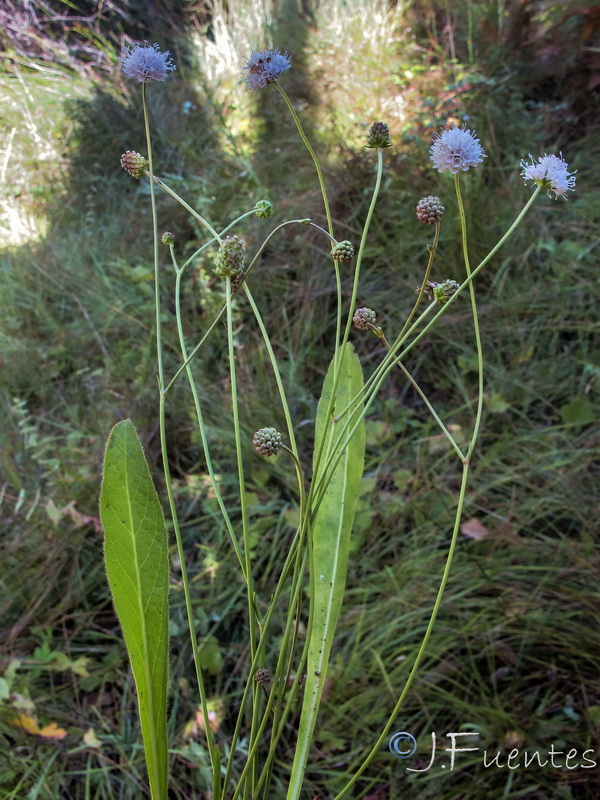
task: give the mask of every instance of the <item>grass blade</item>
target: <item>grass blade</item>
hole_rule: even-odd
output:
[[[168,627],[168,598],[169,576],[167,534],[162,510],[137,433],[130,420],[124,420],[114,427],[107,442],[100,502],[100,511],[105,537],[105,560],[107,575],[116,611],[121,625],[135,680],[152,800],[167,800],[167,727]]]
[[[288,791],[287,800],[297,800],[300,796],[303,777],[327,671],[329,657],[341,609],[345,585],[351,533],[364,464],[365,440],[364,420],[357,428],[336,467],[311,525],[312,547],[311,580],[311,620],[305,691],[296,749]],[[343,423],[333,424],[327,413],[333,386],[334,372],[332,361],[326,376],[317,412],[315,444],[315,453],[323,452],[319,464],[313,464],[313,482],[318,482],[324,468],[326,452],[338,452],[347,436]],[[334,415],[347,407],[350,402],[360,391],[363,381],[360,363],[351,345],[347,344],[342,353],[339,378],[333,411]],[[324,438],[324,445],[321,451],[320,444]]]

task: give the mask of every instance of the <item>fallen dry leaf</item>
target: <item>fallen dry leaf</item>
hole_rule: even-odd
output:
[[[28,733],[34,735],[39,734],[40,730],[36,720],[32,717],[25,714],[20,714],[18,717],[11,720],[11,724],[16,727],[20,727]]]
[[[462,534],[475,540],[480,540],[490,535],[490,533],[486,527],[476,518],[471,518],[461,524],[460,529]]]
[[[25,714],[21,714],[10,722],[13,726],[21,728],[29,734],[39,736],[45,739],[56,740],[62,740],[69,734],[63,729],[59,728],[55,722],[40,728],[36,720],[30,716]]]
[[[87,746],[99,749],[101,746],[101,742],[97,737],[93,728],[90,727],[83,736],[83,741]]]
[[[39,734],[43,739],[62,740],[68,735],[66,730],[59,728],[55,722],[53,722],[39,730]]]

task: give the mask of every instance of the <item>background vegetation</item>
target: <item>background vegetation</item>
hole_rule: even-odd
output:
[[[139,798],[148,795],[131,679],[106,584],[97,503],[104,440],[114,421],[131,415],[155,464],[158,456],[148,184],[134,182],[118,167],[121,151],[144,148],[139,89],[122,81],[117,60],[124,41],[148,39],[170,49],[179,67],[173,79],[150,90],[157,170],[213,223],[225,223],[266,197],[275,205],[271,222],[249,221],[242,232],[252,250],[274,223],[298,215],[320,220],[321,206],[315,177],[277,92],[248,93],[239,76],[251,48],[273,45],[293,53],[293,68],[283,78],[325,166],[338,234],[355,241],[369,201],[375,162],[362,143],[372,121],[388,122],[395,146],[388,152],[383,190],[369,242],[359,304],[376,308],[385,331],[394,334],[410,308],[425,265],[428,233],[413,214],[419,197],[439,193],[447,207],[440,248],[446,277],[461,278],[452,182],[432,171],[427,148],[438,127],[450,120],[475,128],[489,157],[465,182],[474,262],[498,240],[528,196],[519,174],[519,159],[559,150],[577,173],[577,192],[566,202],[542,198],[478,284],[487,367],[485,421],[468,497],[464,534],[426,662],[396,727],[418,736],[421,767],[427,764],[432,730],[444,748],[448,731],[476,730],[487,752],[563,750],[597,750],[600,730],[597,518],[599,505],[598,284],[600,19],[594,4],[505,0],[387,3],[376,0],[286,0],[103,2],[45,0],[2,4],[0,193],[1,522],[0,797],[48,800]],[[458,468],[421,404],[399,373],[386,387],[368,422],[367,464],[345,605],[305,797],[332,797],[374,742],[406,678],[428,618],[443,566],[457,491]],[[218,738],[226,749],[247,666],[243,597],[223,527],[208,489],[187,391],[179,389],[169,408],[172,466],[184,528]],[[289,385],[304,457],[309,464],[313,416],[332,345],[332,278],[321,240],[288,228],[266,250],[255,287]],[[385,749],[370,768],[353,796],[369,798],[596,798],[600,795],[600,767],[506,769],[483,767],[480,753],[463,755],[455,769],[412,774]],[[207,798],[210,776],[193,681],[177,562],[172,587],[171,798]],[[410,369],[457,432],[469,425],[475,376],[469,311],[463,302],[412,355]],[[267,598],[295,516],[294,476],[283,461],[266,464],[248,450],[259,593]],[[240,301],[237,327],[247,433],[279,421],[257,333]],[[223,340],[214,337],[195,371],[203,390],[224,493],[230,494],[231,439],[227,423],[227,374]],[[207,258],[188,283],[184,316],[190,342],[198,339],[220,298]],[[190,254],[204,235],[168,196],[160,196],[160,227],[175,232],[180,253]],[[353,338],[368,373],[380,356],[378,339],[357,334]],[[176,340],[172,307],[165,306],[167,364],[176,364]],[[277,764],[282,798],[295,735],[291,728]],[[165,262],[164,298],[174,283]],[[28,730],[14,723],[27,717],[38,725]]]

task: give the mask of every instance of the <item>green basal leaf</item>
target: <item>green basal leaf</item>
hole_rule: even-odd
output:
[[[305,690],[297,744],[288,793],[287,800],[296,800],[300,797],[303,777],[328,667],[330,653],[341,609],[345,585],[351,532],[361,485],[366,440],[364,420],[360,422],[348,444],[344,447],[347,438],[362,410],[362,402],[358,404],[335,425],[327,414],[334,382],[334,366],[332,361],[327,374],[317,412],[315,444],[315,455],[321,452],[319,463],[313,463],[313,481],[319,483],[324,474],[331,477],[321,501],[316,510],[311,508],[311,536],[312,540],[310,634]],[[351,345],[347,344],[341,356],[333,416],[342,412],[363,387],[361,364]],[[332,474],[326,465],[331,453],[338,461]]]
[[[107,442],[100,502],[100,511],[105,537],[105,560],[108,580],[130,659],[135,680],[152,800],[167,800],[167,726],[168,632],[168,602],[169,572],[167,532],[161,507],[138,436],[131,422],[127,419],[114,427]]]

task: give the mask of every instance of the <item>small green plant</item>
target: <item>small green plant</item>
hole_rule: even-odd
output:
[[[272,204],[262,199],[219,231],[155,174],[146,101],[151,80],[165,80],[175,67],[168,53],[147,44],[129,49],[121,60],[125,75],[141,82],[148,156],[129,150],[121,158],[122,167],[136,179],[149,178],[154,240],[154,283],[159,396],[158,409],[162,460],[182,580],[211,773],[213,798],[268,797],[273,780],[287,785],[287,800],[300,799],[344,594],[350,551],[350,539],[361,488],[365,448],[365,419],[387,376],[398,368],[420,396],[459,462],[462,472],[450,544],[435,603],[408,678],[376,743],[335,800],[345,797],[386,740],[422,662],[442,600],[454,555],[473,455],[481,426],[484,397],[484,365],[474,281],[518,226],[542,189],[561,197],[574,189],[575,179],[564,159],[549,154],[522,166],[522,177],[537,187],[506,233],[474,268],[470,263],[466,219],[461,192],[461,174],[481,164],[486,155],[475,133],[453,126],[435,136],[430,152],[436,170],[454,175],[465,275],[462,285],[451,279],[433,280],[444,209],[441,198],[428,195],[416,204],[417,219],[434,228],[433,243],[427,246],[427,262],[412,310],[393,339],[377,323],[376,310],[357,306],[363,256],[382,181],[384,151],[392,145],[386,123],[374,122],[365,145],[376,153],[376,178],[357,248],[350,241],[337,239],[320,162],[279,79],[291,66],[291,57],[276,50],[253,52],[246,66],[248,88],[255,91],[273,85],[283,98],[316,170],[326,221],[325,229],[308,217],[284,221],[271,230],[250,259],[241,231],[243,220],[252,215],[266,221]],[[107,573],[136,683],[149,779],[153,800],[166,800],[168,789],[168,747],[166,731],[168,686],[168,539],[161,508],[133,424],[128,421],[116,424],[107,444],[100,507],[104,529]],[[166,428],[166,402],[181,376],[189,383],[210,484],[226,526],[245,591],[249,636],[246,678],[237,719],[227,750],[220,747],[211,727],[211,709],[206,687],[207,660],[198,643],[184,549],[172,484]],[[316,230],[328,247],[337,301],[331,357],[316,415],[311,478],[301,458],[287,392],[272,343],[251,287],[260,286],[259,259],[266,246],[286,225]],[[269,599],[260,596],[253,562],[256,548],[248,506],[248,442],[241,425],[234,310],[242,296],[254,316],[275,381],[286,428],[283,434],[271,425],[257,429],[252,442],[260,456],[288,458],[296,473],[299,515],[296,531],[280,558],[278,583]],[[453,435],[405,365],[406,357],[448,310],[468,294],[476,346],[477,387],[471,432],[466,442]],[[202,387],[192,373],[209,337],[216,337],[225,321],[237,492],[235,511],[220,489],[206,423]],[[209,248],[214,249],[215,279],[224,285],[225,300],[205,335],[190,349],[185,337],[181,309],[182,285],[192,263]],[[155,195],[157,187],[173,196],[207,232],[207,239],[183,264],[178,261],[173,233],[159,233]],[[165,375],[161,330],[161,247],[167,247],[175,276],[174,299],[181,362],[172,375]],[[353,328],[374,335],[383,343],[385,354],[366,380],[350,339]],[[291,773],[281,776],[276,758],[278,744],[295,719],[301,701]],[[273,618],[282,609],[287,624],[273,655]],[[346,303],[342,289],[343,270],[352,274],[350,301]],[[240,771],[234,758],[243,741],[247,760]],[[302,643],[299,633],[308,600],[307,635]]]

